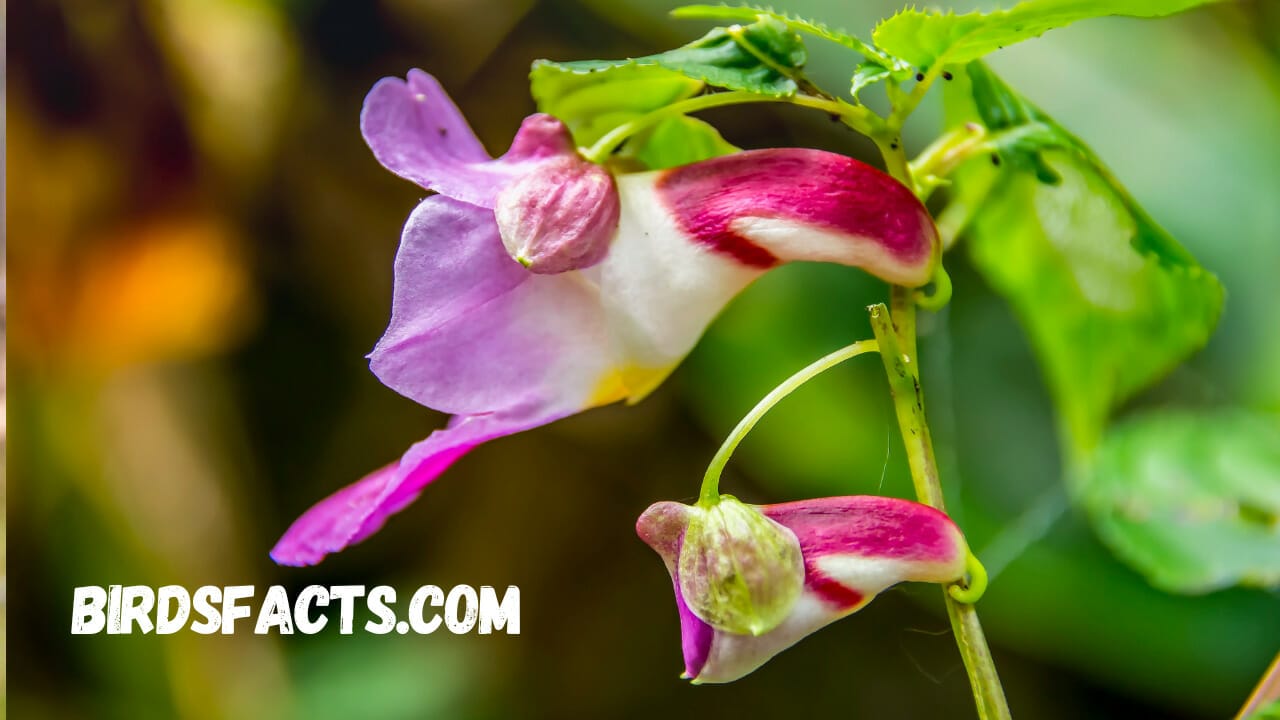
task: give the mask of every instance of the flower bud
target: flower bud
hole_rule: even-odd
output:
[[[511,256],[534,273],[553,274],[592,266],[604,258],[618,224],[620,208],[614,179],[607,170],[571,152],[542,162],[537,169],[515,180],[498,194],[495,209],[498,226],[504,245]]]
[[[758,636],[775,628],[787,618],[803,589],[805,570],[799,542],[793,532],[731,496],[722,496],[716,504],[709,507],[699,505],[691,508],[678,563],[678,578],[681,592],[690,610],[699,618],[713,627],[727,632]]]

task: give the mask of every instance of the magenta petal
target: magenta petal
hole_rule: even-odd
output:
[[[680,589],[678,573],[673,573],[672,577],[681,629],[682,653],[685,664],[684,678],[695,679],[701,674],[710,653],[716,630],[697,617],[690,609],[684,599]]]
[[[381,528],[386,519],[415,500],[423,488],[472,448],[489,440],[519,432],[551,422],[568,413],[550,414],[534,411],[453,417],[447,428],[434,432],[424,440],[412,446],[399,461],[379,469],[319,502],[308,510],[291,525],[269,554],[278,564],[295,566],[314,565],[326,556],[363,540]]]
[[[420,70],[411,70],[406,79],[384,78],[375,85],[366,97],[360,120],[363,135],[378,161],[390,171],[423,187],[471,203],[490,207],[498,189],[512,177],[512,169],[493,162],[459,111],[435,78]]]
[[[637,521],[636,530],[640,538],[661,556],[672,578],[681,629],[683,655],[685,663],[685,677],[691,679],[699,677],[709,656],[716,631],[708,624],[695,615],[684,600],[679,581],[678,560],[684,540],[685,530],[689,521],[689,506],[674,502],[658,502],[649,507]]]
[[[890,497],[868,496],[846,496],[821,498],[761,506],[762,513],[793,531],[799,541],[805,558],[811,561],[832,554],[871,557],[903,561],[948,563],[964,555],[963,540],[952,520],[943,512],[919,503]]]

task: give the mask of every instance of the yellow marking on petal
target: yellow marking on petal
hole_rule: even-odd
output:
[[[632,365],[626,365],[613,368],[599,380],[589,398],[589,406],[597,406],[624,400],[629,404],[637,403],[658,387],[675,368],[675,364],[668,366],[655,368]]]
[[[588,398],[587,406],[592,407],[609,404],[625,398],[628,393],[618,370],[610,370],[602,376]]]

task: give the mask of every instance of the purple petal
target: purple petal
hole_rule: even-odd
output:
[[[489,440],[519,432],[551,422],[568,413],[552,414],[534,411],[453,417],[447,428],[432,433],[428,438],[412,446],[399,460],[370,474],[317,503],[294,522],[271,551],[271,556],[278,564],[295,566],[314,565],[330,553],[339,551],[368,537],[379,529],[389,516],[399,511],[416,499],[421,490],[469,450]]]
[[[371,354],[376,372],[393,362],[394,348],[414,340],[508,292],[528,278],[528,273],[506,253],[500,240],[492,211],[438,195],[423,200],[406,221],[395,263],[391,320],[387,329]]]
[[[614,358],[597,287],[575,273],[550,276],[528,274],[504,253],[491,211],[436,197],[426,200],[410,221],[397,259],[392,323],[370,355],[372,371],[388,386],[419,403],[450,413],[476,414],[518,406],[536,406],[552,410],[580,410],[595,404],[596,391],[612,370]]]
[[[420,70],[411,70],[406,79],[384,78],[375,85],[366,97],[360,120],[363,135],[378,161],[390,171],[423,187],[463,201],[490,207],[499,188],[511,178],[510,170],[493,162],[457,108],[434,77]]]

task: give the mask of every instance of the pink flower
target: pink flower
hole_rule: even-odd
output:
[[[411,447],[401,458],[314,505],[289,528],[270,554],[281,564],[308,565],[369,536],[457,459],[479,444],[620,399],[636,403],[665,379],[729,300],[766,270],[791,260],[826,261],[861,267],[891,282],[918,287],[929,281],[939,252],[937,233],[926,211],[908,190],[881,172],[842,155],[801,148],[742,152],[672,169],[612,176],[580,158],[562,122],[546,114],[527,117],[506,154],[492,160],[434,77],[415,69],[406,80],[383,78],[368,94],[361,117],[362,133],[377,159],[389,170],[435,193],[421,202],[406,222],[396,260],[391,322],[370,355],[371,369],[387,386],[424,405],[453,414],[448,426]]]
[[[864,607],[882,590],[903,581],[952,583],[965,577],[968,547],[958,527],[941,511],[912,501],[874,496],[849,496],[818,499],[754,507],[763,517],[796,539],[803,568],[803,587],[785,607],[768,607],[772,620],[762,632],[746,632],[721,619],[735,615],[731,602],[715,597],[714,589],[734,585],[718,575],[709,583],[686,575],[725,565],[745,569],[742,584],[755,596],[764,595],[767,601],[782,596],[781,591],[761,592],[773,586],[785,588],[793,581],[786,563],[759,561],[750,550],[752,537],[734,537],[716,544],[689,540],[689,532],[707,509],[664,501],[651,506],[637,522],[637,534],[662,557],[673,581],[680,620],[686,677],[696,683],[722,683],[739,679],[809,634]],[[783,544],[769,531],[760,538],[766,560],[774,560],[779,553],[767,551]],[[737,613],[755,619],[759,604],[738,601]],[[729,495],[720,501],[736,503]],[[758,525],[749,531],[760,536]],[[732,558],[716,557],[731,552]]]

